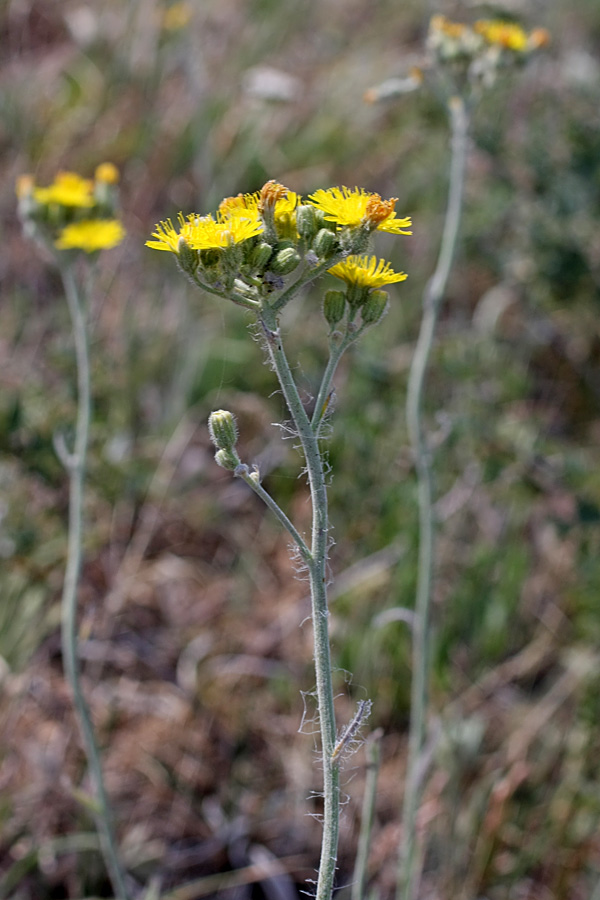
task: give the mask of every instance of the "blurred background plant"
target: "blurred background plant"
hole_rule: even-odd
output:
[[[312,766],[311,738],[296,739],[298,691],[312,688],[306,594],[288,564],[286,540],[255,499],[213,464],[204,422],[212,408],[236,406],[245,459],[259,461],[272,493],[302,516],[308,505],[292,452],[269,425],[284,414],[262,359],[247,335],[244,313],[187,291],[165,260],[142,244],[164,212],[213,208],[222,196],[258,188],[270,176],[305,194],[322,184],[359,184],[390,197],[418,224],[408,242],[410,265],[383,235],[379,251],[410,275],[382,327],[348,357],[338,373],[340,422],[331,439],[331,515],[334,525],[332,627],[348,720],[358,698],[375,700],[370,725],[385,728],[368,884],[384,899],[394,892],[411,652],[405,623],[385,624],[385,611],[401,597],[413,601],[417,527],[413,473],[403,415],[407,372],[420,317],[420,293],[436,257],[445,191],[447,131],[440,106],[417,91],[383,105],[362,104],[365,89],[420,62],[429,16],[487,17],[490,7],[462,3],[230,0],[169,6],[156,0],[102,1],[91,6],[69,0],[13,0],[1,6],[0,137],[2,249],[0,440],[2,599],[1,859],[5,897],[110,896],[96,850],[88,841],[92,814],[80,800],[84,768],[61,674],[57,614],[64,561],[67,484],[52,447],[52,433],[73,416],[72,351],[59,281],[21,238],[12,185],[26,171],[45,184],[59,168],[87,172],[107,158],[120,168],[127,240],[101,263],[92,308],[94,405],[87,504],[88,533],[82,590],[85,672],[128,866],[142,878],[158,872],[165,892],[193,880],[189,894],[295,892],[318,859],[319,830],[303,812],[318,812],[319,800],[305,796]],[[598,127],[600,11],[594,1],[523,2],[501,6],[555,36],[550,50],[516,79],[499,80],[472,123],[463,239],[435,347],[426,412],[435,439],[440,545],[436,576],[433,704],[443,732],[420,818],[429,835],[422,891],[432,896],[588,899],[600,877],[598,679],[600,548],[599,408],[600,140]],[[357,756],[355,776],[345,787],[340,885],[351,873],[365,773]],[[321,314],[316,293],[288,314],[290,355],[296,357],[294,315],[311,335]],[[303,354],[300,376],[309,395],[328,351],[324,341]]]

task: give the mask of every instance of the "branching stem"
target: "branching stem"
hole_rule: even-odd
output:
[[[311,559],[307,561],[310,581],[317,699],[318,703],[323,774],[323,833],[316,896],[316,900],[331,900],[336,866],[339,828],[339,764],[332,757],[336,741],[336,729],[328,627],[327,578],[326,570],[328,535],[328,516],[327,493],[322,459],[317,436],[314,432],[299,395],[282,343],[276,314],[266,306],[262,309],[261,318],[268,354],[277,375],[288,408],[299,436],[306,463],[312,503],[312,526]]]

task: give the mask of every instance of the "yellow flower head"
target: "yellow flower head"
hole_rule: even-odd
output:
[[[59,172],[51,185],[45,188],[38,187],[33,190],[34,199],[39,203],[44,205],[55,204],[70,207],[92,208],[96,202],[93,195],[93,181],[82,178],[77,173],[67,172]]]
[[[368,289],[382,288],[386,285],[403,281],[408,277],[405,273],[396,273],[387,261],[379,259],[374,256],[351,256],[330,268],[329,272],[350,286]]]
[[[501,20],[479,20],[474,23],[474,30],[484,38],[487,43],[517,52],[525,52],[528,48],[528,35],[518,24]]]
[[[125,232],[121,222],[115,219],[93,219],[72,223],[62,229],[55,243],[56,248],[61,250],[78,249],[90,253],[104,249],[109,249],[118,245],[123,239]]]
[[[171,219],[167,219],[157,224],[155,230],[151,236],[157,240],[146,241],[145,245],[153,249],[173,252],[178,254],[180,235],[173,226]],[[186,224],[182,214],[180,212],[179,219],[182,228]]]
[[[118,183],[119,179],[119,172],[116,166],[108,161],[98,165],[95,171],[95,180],[100,183],[114,185]]]
[[[212,216],[199,216],[192,213],[185,218],[180,212],[178,218],[180,228],[178,232],[170,219],[158,223],[152,237],[156,239],[145,242],[147,247],[179,254],[180,242],[182,238],[191,250],[221,249],[244,241],[260,233],[264,227],[257,211],[236,205],[228,207],[226,213],[219,211],[216,219]]]
[[[325,214],[325,219],[339,225],[352,227],[365,226],[369,231],[378,230],[395,234],[412,234],[407,228],[411,225],[411,218],[397,218],[394,209],[397,198],[384,201],[379,194],[367,192],[360,188],[334,187],[326,190],[321,189],[309,196],[309,202]]]
[[[232,245],[241,243],[259,234],[264,227],[260,217],[250,214],[240,214],[234,213],[229,215],[217,214],[217,221],[212,216],[198,217],[188,217],[189,221],[182,230],[182,235],[189,246],[193,249],[197,250],[226,248]]]

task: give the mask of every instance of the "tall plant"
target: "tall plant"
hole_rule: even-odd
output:
[[[177,229],[170,220],[160,223],[147,246],[175,253],[181,271],[198,287],[247,310],[258,327],[265,352],[279,382],[304,459],[312,503],[312,528],[306,540],[262,483],[257,466],[250,467],[238,456],[238,433],[234,415],[225,409],[212,412],[209,421],[210,435],[216,449],[216,462],[244,481],[270,509],[289,534],[307,572],[310,585],[317,701],[321,740],[320,752],[323,783],[323,832],[316,900],[329,900],[333,890],[338,844],[340,796],[339,775],[345,752],[369,713],[369,702],[360,702],[353,720],[340,728],[336,721],[328,617],[326,568],[329,544],[328,499],[322,445],[325,424],[331,418],[332,383],[342,354],[383,318],[388,304],[387,286],[403,281],[407,275],[395,272],[388,263],[368,254],[369,237],[377,230],[399,235],[409,234],[410,218],[397,218],[394,201],[360,189],[336,188],[315,191],[305,202],[281,184],[270,181],[256,194],[225,198],[214,216],[180,215]],[[329,356],[312,411],[303,404],[285,348],[280,323],[281,312],[302,290],[327,271],[341,282],[341,289],[326,290],[323,300],[323,314],[328,333]]]
[[[124,900],[128,898],[124,871],[119,857],[111,807],[104,783],[100,753],[82,684],[78,649],[77,602],[82,561],[85,526],[83,513],[85,481],[91,414],[91,389],[89,347],[89,291],[94,260],[100,251],[117,246],[124,236],[124,229],[116,213],[118,172],[111,163],[103,163],[96,170],[94,179],[86,179],[73,172],[59,172],[49,187],[37,186],[31,176],[22,176],[17,183],[20,215],[26,234],[37,242],[46,256],[50,258],[60,273],[71,320],[76,362],[77,406],[73,446],[69,447],[63,432],[55,433],[55,448],[69,478],[68,546],[61,609],[61,639],[64,672],[71,689],[95,794],[95,816],[101,847],[116,899]]]

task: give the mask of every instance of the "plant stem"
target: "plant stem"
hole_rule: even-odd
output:
[[[323,831],[320,862],[316,894],[316,900],[331,900],[336,867],[339,824],[339,764],[331,758],[336,742],[336,730],[328,626],[327,583],[326,569],[328,536],[328,517],[327,494],[322,461],[318,441],[301,401],[282,343],[276,316],[270,308],[263,308],[261,318],[268,354],[276,373],[287,405],[298,433],[305,458],[312,501],[312,522],[311,559],[308,563],[312,610],[316,686],[320,731],[323,774]]]
[[[331,387],[331,383],[340,359],[347,348],[356,338],[357,334],[353,334],[348,330],[345,335],[335,342],[330,338],[330,353],[328,362],[322,378],[313,413],[311,424],[314,433],[318,436],[325,410]]]
[[[440,252],[435,270],[425,289],[423,300],[423,317],[408,380],[406,418],[417,471],[419,515],[419,560],[412,649],[413,669],[411,689],[411,711],[406,782],[403,813],[403,835],[398,886],[398,900],[413,900],[416,888],[416,817],[422,793],[424,774],[421,770],[420,761],[424,742],[428,700],[430,621],[434,547],[431,462],[422,420],[424,385],[436,326],[454,256],[461,216],[469,119],[468,110],[462,98],[453,96],[448,103],[452,137],[449,193]]]
[[[312,560],[312,555],[305,542],[291,521],[281,508],[260,483],[256,469],[254,473],[250,473],[246,464],[241,464],[234,471],[234,475],[241,478],[263,501],[274,514],[293,539],[304,561],[309,564]]]
[[[86,316],[71,267],[67,265],[60,269],[72,323],[77,365],[77,413],[74,451],[64,460],[69,474],[69,515],[67,560],[62,599],[61,616],[62,651],[64,671],[71,688],[82,734],[84,747],[90,771],[95,785],[98,808],[96,822],[105,861],[117,900],[127,900],[124,874],[119,861],[111,811],[103,780],[99,748],[96,741],[90,712],[82,691],[78,656],[77,595],[82,557],[83,515],[83,495],[91,409],[90,373]]]
[[[366,744],[366,776],[362,809],[360,832],[352,885],[351,900],[364,900],[368,860],[371,842],[372,829],[375,807],[377,783],[380,763],[380,742],[383,731],[378,729],[368,737]]]

